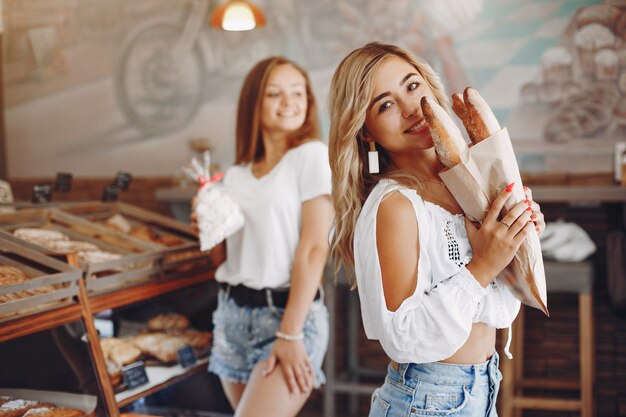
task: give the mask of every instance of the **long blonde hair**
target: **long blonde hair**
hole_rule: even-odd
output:
[[[307,72],[301,67],[292,61],[280,56],[266,58],[259,62],[250,70],[245,79],[239,97],[236,127],[236,155],[235,164],[242,164],[251,163],[261,159],[265,153],[262,137],[261,120],[261,111],[264,94],[268,79],[273,69],[280,65],[290,65],[302,74],[305,80],[307,99],[307,111],[303,125],[290,135],[287,146],[290,149],[314,138],[320,138],[316,101]]]
[[[341,265],[345,267],[348,277],[352,275],[354,268],[353,242],[355,226],[362,207],[369,194],[379,180],[385,178],[392,178],[402,183],[415,183],[415,176],[400,172],[394,168],[388,155],[382,147],[378,148],[380,163],[380,174],[370,174],[366,162],[368,145],[364,140],[363,131],[368,107],[373,97],[375,78],[378,70],[387,59],[395,56],[404,60],[415,68],[429,86],[440,105],[447,109],[448,101],[444,88],[439,78],[430,65],[403,49],[393,45],[374,42],[355,50],[342,60],[333,76],[329,97],[329,107],[331,118],[329,137],[329,154],[332,173],[332,195],[335,212],[335,221],[331,247],[335,270],[338,271]]]

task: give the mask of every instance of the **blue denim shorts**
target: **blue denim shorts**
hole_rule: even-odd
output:
[[[241,307],[228,297],[225,291],[220,289],[218,296],[218,306],[213,316],[214,331],[212,348],[208,370],[229,382],[247,383],[255,364],[268,358],[276,338],[275,334],[279,327],[284,313],[284,309],[272,306],[260,307]],[[327,381],[322,370],[322,364],[328,343],[329,333],[328,312],[322,298],[312,303],[303,328],[305,348],[314,369],[316,380],[315,389]]]
[[[458,365],[435,362],[423,364],[400,364],[398,370],[389,365],[384,384],[373,393],[369,417],[447,416],[464,417],[473,416],[497,417],[495,404],[502,376],[498,368],[499,357],[495,352],[489,361],[475,365]]]

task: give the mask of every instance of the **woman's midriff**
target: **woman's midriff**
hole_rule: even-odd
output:
[[[474,323],[468,339],[461,348],[448,358],[441,361],[442,363],[459,364],[477,364],[485,362],[491,358],[495,350],[496,329],[483,323]],[[394,361],[391,361],[392,366],[397,370],[399,365]]]
[[[472,329],[468,338],[464,345],[451,356],[440,362],[458,364],[473,364],[482,363],[490,359],[495,350],[496,329],[484,323],[474,323]]]

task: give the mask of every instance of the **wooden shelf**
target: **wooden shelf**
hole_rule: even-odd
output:
[[[170,292],[176,290],[211,281],[214,277],[214,270],[211,271],[178,278],[160,281],[151,281],[137,285],[133,287],[126,288],[108,293],[89,297],[89,301],[93,314],[104,310],[116,308],[150,299]]]
[[[145,397],[188,378],[193,375],[205,371],[208,364],[208,358],[198,360],[196,364],[188,368],[183,368],[179,365],[167,367],[163,366],[146,366],[146,372],[150,381],[148,384],[129,390],[118,393],[115,397],[119,407],[125,406],[141,398]]]
[[[54,308],[50,310],[34,314],[21,317],[5,322],[0,325],[0,343],[9,340],[21,337],[41,331],[50,329],[62,325],[76,321],[81,319],[81,307],[78,303],[65,306]]]

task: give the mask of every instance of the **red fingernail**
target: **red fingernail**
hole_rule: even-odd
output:
[[[527,191],[528,190],[530,189],[526,186],[523,186],[523,189]]]
[[[513,182],[509,184],[506,189],[506,192],[511,192],[513,189],[515,183]]]
[[[533,205],[531,204],[533,203],[529,200],[527,199],[523,201],[529,206]]]
[[[529,207],[525,210],[527,211],[531,211],[533,210]]]
[[[536,219],[537,215],[536,217],[536,214],[533,213],[531,216],[531,219]]]

